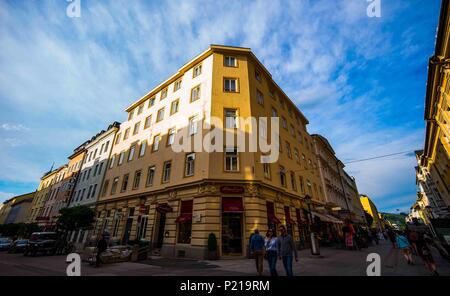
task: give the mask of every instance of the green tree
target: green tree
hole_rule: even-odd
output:
[[[373,223],[373,217],[366,211],[364,211],[365,217],[369,227],[371,227]]]
[[[94,218],[95,214],[94,210],[89,207],[85,206],[77,206],[69,208],[64,208],[59,211],[60,215],[57,220],[56,225],[57,225],[57,229],[64,232],[76,230],[82,228],[90,228],[94,222]]]

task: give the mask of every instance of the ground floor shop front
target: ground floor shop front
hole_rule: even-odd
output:
[[[208,246],[208,238],[212,232],[217,242],[217,255],[222,258],[247,256],[250,237],[256,228],[264,235],[269,228],[276,231],[280,225],[285,225],[288,231],[294,238],[299,247],[307,247],[311,225],[310,221],[313,216],[300,196],[292,196],[261,184],[229,183],[203,183],[173,189],[143,196],[132,196],[115,200],[103,201],[99,202],[96,208],[97,216],[94,234],[107,232],[111,239],[127,243],[134,241],[148,241],[155,252],[167,257],[186,257],[203,259],[209,257]],[[329,221],[321,221],[325,223],[334,223]]]

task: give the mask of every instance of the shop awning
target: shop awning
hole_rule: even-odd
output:
[[[279,224],[282,222],[274,215],[268,215],[268,222],[271,224]]]
[[[192,214],[190,214],[184,213],[186,214],[181,214],[176,220],[177,223],[188,223],[192,221]]]
[[[156,211],[160,212],[161,213],[165,213],[163,214],[170,212],[174,211],[173,210],[172,207],[171,207],[166,203],[161,203],[156,206]]]
[[[244,206],[243,208],[242,198],[228,197],[223,197],[222,200],[222,208],[224,213],[229,212],[240,213],[244,212]]]
[[[340,224],[344,223],[340,220],[330,215],[320,213],[312,211],[313,218],[314,217],[318,217],[323,222],[336,223],[340,223]]]
[[[285,216],[286,224],[293,224],[296,222],[291,219],[290,211],[290,208],[289,207],[285,207],[284,209],[285,213]]]

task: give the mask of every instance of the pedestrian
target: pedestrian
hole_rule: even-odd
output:
[[[414,254],[418,255],[419,253],[417,248],[417,244],[419,237],[418,233],[414,230],[408,230],[407,232],[407,236],[408,240],[412,247]]]
[[[356,233],[350,220],[346,220],[346,223],[343,229],[344,231],[344,233],[345,245],[347,249],[353,250],[355,246],[354,237]]]
[[[278,239],[278,249],[279,259],[282,260],[287,276],[293,276],[292,264],[293,262],[293,253],[297,263],[298,261],[298,257],[296,248],[293,240],[291,235],[287,234],[286,227],[283,225],[279,226],[280,236]]]
[[[387,234],[388,237],[391,242],[394,249],[396,248],[396,236],[395,232],[391,229],[388,229]]]
[[[378,232],[375,230],[377,229],[372,229],[371,231],[371,235],[374,242],[375,240],[376,245],[380,244],[379,243],[379,241]]]
[[[427,267],[432,273],[433,275],[438,276],[439,274],[438,275],[436,264],[432,255],[431,250],[429,246],[429,242],[430,242],[426,237],[419,235],[416,244],[418,254],[422,259]]]
[[[408,240],[402,233],[398,233],[396,236],[396,242],[398,247],[401,251],[406,259],[408,264],[413,266],[413,262],[411,250],[411,246]]]
[[[101,254],[107,250],[107,245],[106,236],[104,233],[99,241],[98,240],[97,246],[96,263],[96,267],[99,267],[102,262],[101,258]]]
[[[278,276],[276,268],[276,266],[278,255],[278,240],[272,229],[269,229],[266,235],[265,242],[265,246],[266,254],[269,266],[269,271],[270,269],[271,276]]]
[[[256,267],[258,275],[261,276],[263,271],[264,248],[264,238],[259,234],[259,230],[255,228],[254,234],[251,239],[250,244],[250,250],[251,254],[253,254],[255,258]]]

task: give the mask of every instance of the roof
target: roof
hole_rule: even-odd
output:
[[[6,204],[11,203],[11,206],[13,206],[20,203],[30,201],[34,198],[34,193],[36,192],[31,192],[12,197],[9,199],[3,202],[3,204]]]
[[[215,52],[220,51],[238,52],[249,55],[258,65],[259,68],[263,71],[271,78],[271,82],[275,85],[284,97],[288,99],[295,108],[299,115],[301,120],[305,124],[309,124],[309,122],[293,101],[289,98],[279,85],[274,81],[271,74],[267,69],[253,53],[250,48],[242,47],[221,45],[211,44],[208,49],[199,54],[192,59],[186,63],[174,74],[156,86],[140,98],[127,107],[125,111],[128,112],[132,111],[135,108],[140,105],[146,100],[151,97],[155,95],[169,84],[173,82],[184,74],[186,71]]]
[[[319,140],[324,144],[327,149],[329,149],[332,154],[335,155],[335,152],[328,140],[323,136],[319,134],[312,134],[311,136]]]

